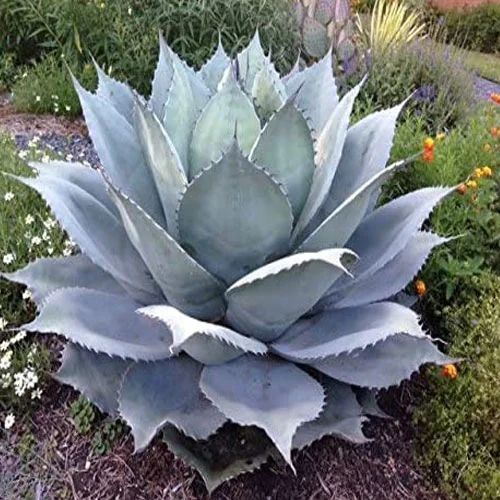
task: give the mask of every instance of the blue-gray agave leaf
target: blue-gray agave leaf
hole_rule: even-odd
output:
[[[250,95],[251,94],[255,79],[259,71],[271,63],[265,54],[260,41],[260,37],[258,29],[250,43],[237,57],[240,79],[246,92]]]
[[[41,304],[47,296],[58,289],[71,287],[86,288],[122,295],[127,292],[112,276],[96,265],[86,255],[80,255],[58,258],[42,258],[15,272],[0,275],[6,279],[26,285],[32,293],[32,298],[37,305]]]
[[[93,58],[93,62],[97,72],[98,78],[98,86],[96,92],[98,96],[110,102],[117,111],[126,118],[129,123],[133,123],[133,113],[135,97],[131,88],[125,83],[115,80],[104,72]]]
[[[132,362],[116,357],[111,357],[106,354],[96,353],[72,343],[67,343],[62,354],[61,366],[55,377],[60,382],[71,386],[81,392],[97,406],[100,410],[113,416],[117,416],[118,404],[118,395],[125,372]]]
[[[291,453],[293,436],[301,425],[318,417],[323,407],[324,401],[324,391],[319,383],[295,365],[276,359],[261,358],[249,355],[245,355],[235,360],[221,365],[205,367],[202,373],[200,386],[203,392],[217,408],[231,420],[242,425],[254,425],[263,429],[272,440],[291,468],[295,470],[291,460]]]
[[[405,288],[418,272],[425,262],[434,248],[448,242],[452,238],[443,238],[431,233],[419,231],[402,251],[376,272],[365,277],[356,278],[350,283],[336,291],[322,303],[331,307],[350,307],[374,302],[392,297]]]
[[[371,114],[354,125],[348,130],[339,165],[328,196],[320,210],[320,219],[323,220],[345,200],[360,187],[384,168],[389,158],[395,131],[397,119],[407,100],[399,105],[392,108]]]
[[[264,341],[273,341],[314,305],[340,276],[347,272],[341,261],[342,256],[352,253],[347,249],[330,249],[315,253],[305,253],[292,255],[270,263],[248,274],[232,285],[226,292],[228,307],[226,315],[228,322],[242,332]]]
[[[116,186],[121,189],[144,207],[157,222],[164,226],[165,222],[161,205],[152,175],[147,165],[136,133],[131,123],[108,101],[85,90],[75,79],[74,82],[75,88],[78,94],[90,135],[105,170]]]
[[[348,354],[341,354],[310,363],[313,367],[331,377],[349,384],[379,389],[396,385],[406,379],[422,365],[428,363],[443,365],[457,361],[440,352],[432,342],[430,338],[423,338],[402,334],[398,334],[367,348]]]
[[[135,312],[142,305],[128,297],[94,290],[78,288],[57,289],[44,302],[39,315],[34,321],[26,325],[26,329],[34,332],[59,334],[83,347],[112,356],[137,360],[152,360],[163,359],[171,356],[172,336],[166,327]]]
[[[315,441],[320,439],[325,436],[332,435],[340,437],[356,443],[363,443],[368,441],[362,431],[362,423],[367,419],[362,414],[362,408],[358,403],[355,395],[350,386],[330,379],[324,378],[321,382],[325,390],[325,405],[319,417],[302,425],[297,431],[293,438],[293,449],[301,449],[310,445]]]
[[[255,77],[252,88],[252,97],[258,109],[260,115],[263,119],[267,119],[285,103],[287,96],[286,90],[279,77],[278,73],[270,61],[266,59],[266,63],[263,68],[259,70]]]
[[[367,276],[375,273],[407,246],[409,242],[438,203],[456,188],[424,188],[410,193],[394,200],[379,208],[363,220],[350,239],[346,246],[358,254],[360,258],[351,270],[356,277]]]
[[[214,93],[217,91],[217,87],[224,73],[230,65],[231,61],[229,57],[226,53],[222,45],[220,34],[219,35],[219,41],[217,49],[213,55],[202,67],[199,72],[200,75],[209,89]]]
[[[289,97],[297,94],[296,103],[310,121],[314,138],[319,136],[339,102],[339,98],[337,92],[332,70],[332,54],[330,50],[319,62],[314,64],[310,67],[289,77],[286,81],[285,86]]]
[[[199,362],[207,365],[224,363],[240,356],[246,352],[257,354],[266,354],[267,346],[255,339],[240,334],[226,327],[197,320],[186,315],[171,306],[159,305],[142,308],[138,312],[161,322],[166,325],[172,334],[173,340],[171,350],[174,355],[183,351]]]
[[[180,245],[143,210],[131,200],[110,186],[110,195],[118,208],[126,231],[132,243],[139,253],[164,295],[171,304],[183,311],[197,318],[215,320],[223,316],[225,309],[223,294],[225,286],[188,255]]]
[[[314,217],[328,195],[340,158],[348,127],[351,113],[354,102],[364,82],[364,78],[356,87],[349,92],[335,108],[318,138],[316,146],[316,155],[315,160],[317,167],[314,172],[311,188],[302,211],[293,232],[293,241],[297,239]]]
[[[372,416],[385,419],[391,419],[392,417],[382,410],[378,403],[377,399],[377,395],[378,391],[372,389],[358,388],[356,391],[356,396],[358,401],[362,407],[362,411],[363,415]]]
[[[250,159],[256,164],[265,168],[284,186],[292,207],[294,218],[299,216],[309,193],[315,168],[313,143],[308,125],[301,112],[295,106],[292,100],[288,100],[270,120],[266,125],[251,152]]]
[[[234,140],[231,148],[220,161],[204,171],[192,181],[181,200],[179,210],[179,228],[181,240],[193,257],[209,271],[228,283],[232,283],[245,274],[286,251],[292,226],[293,219],[289,202],[280,185],[272,179],[270,175],[257,167],[244,157],[237,144]]]
[[[157,117],[161,120],[163,120],[165,113],[165,107],[168,100],[169,93],[172,86],[172,82],[174,71],[172,59],[169,49],[162,35],[160,33],[159,40],[159,57],[152,84],[152,91],[150,99],[150,104]]]
[[[50,164],[41,166],[37,164],[36,167],[39,171],[39,178],[16,178],[39,192],[48,203],[61,224],[85,254],[96,264],[115,278],[138,300],[145,304],[161,302],[162,294],[158,286],[152,279],[140,256],[130,242],[123,226],[118,212],[107,195],[105,184],[100,174],[96,171],[81,165]]]
[[[298,321],[277,340],[272,345],[272,350],[284,358],[299,362],[309,359],[321,359],[342,354],[348,354],[357,349],[364,349],[393,335],[404,333],[416,337],[426,337],[420,326],[418,316],[411,310],[398,304],[387,302],[383,302],[358,307],[339,309],[324,312]]]
[[[135,107],[134,121],[138,136],[148,165],[153,175],[164,213],[169,234],[177,240],[178,234],[176,211],[179,197],[187,185],[187,175],[175,147],[160,121],[153,112],[137,100]]]
[[[344,246],[354,232],[365,215],[374,191],[375,193],[397,169],[403,166],[405,162],[399,162],[381,171],[361,186],[328,216],[306,239],[299,247],[297,251],[301,252],[316,251],[328,248],[334,248]]]
[[[193,79],[197,77],[192,70],[185,65],[177,56],[172,55],[173,65],[173,75],[171,89],[170,89],[163,119],[164,126],[178,153],[186,172],[188,171],[189,151],[193,129],[202,109],[204,108],[209,99],[210,93],[207,88],[203,89],[204,85],[200,77],[198,82],[193,83]]]
[[[135,363],[127,372],[121,388],[119,399],[119,413],[131,427],[136,451],[141,451],[146,447],[160,429],[168,423],[173,424],[187,435],[196,439],[205,439],[216,431],[226,421],[226,417],[211,404],[201,392],[199,387],[200,377],[203,366],[185,355],[152,363]]]
[[[217,94],[212,98],[203,111],[194,129],[190,152],[190,178],[194,177],[213,162],[220,159],[222,153],[229,149],[233,141],[235,133],[243,153],[248,154],[260,133],[260,122],[255,112],[253,104],[241,89],[236,81],[232,71],[228,79]]]

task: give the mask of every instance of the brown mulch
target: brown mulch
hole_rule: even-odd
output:
[[[158,500],[162,499],[205,500],[209,498],[198,474],[172,455],[165,444],[158,439],[144,452],[133,456],[133,440],[128,433],[115,444],[110,452],[102,457],[94,454],[90,436],[78,435],[70,418],[69,405],[76,397],[76,392],[51,381],[43,398],[30,420],[27,431],[10,437],[8,442],[0,434],[0,498],[11,500],[28,497],[43,500],[59,499],[98,500]],[[374,438],[372,442],[357,446],[334,438],[325,438],[294,456],[297,474],[271,461],[256,472],[238,477],[216,490],[210,498],[216,500],[434,500],[446,498],[430,484],[416,466],[414,458],[414,430],[411,423],[410,411],[414,404],[414,394],[420,392],[421,378],[387,393],[384,399],[386,410],[397,418],[393,421],[374,419],[364,428],[367,436]],[[31,115],[15,113],[3,94],[0,98],[0,130],[15,134],[50,133],[85,134],[85,126],[81,119],[71,120],[50,116]],[[32,436],[28,445],[26,436]]]
[[[408,404],[409,384],[403,384],[403,388],[389,393],[385,401],[400,413],[398,420],[391,421],[375,419],[365,428],[366,434],[375,439],[370,443],[356,446],[334,438],[325,438],[294,456],[298,476],[272,461],[254,473],[241,476],[223,485],[212,494],[212,500],[372,500],[445,499],[437,490],[426,483],[425,479],[415,466],[413,455],[413,432],[408,414],[403,410]],[[209,500],[201,479],[197,474],[169,452],[165,444],[158,439],[144,452],[133,456],[132,437],[127,433],[106,455],[99,457],[92,450],[91,437],[77,434],[71,421],[68,410],[69,405],[76,397],[76,393],[52,381],[46,395],[32,418],[30,430],[34,437],[33,457],[30,465],[31,483],[27,490],[39,491],[43,500],[66,498],[93,500],[140,500],[163,499]],[[11,500],[20,498],[20,486],[16,484],[16,474],[21,468],[19,464],[3,455],[0,448],[0,468],[6,474],[12,474]]]
[[[72,119],[50,115],[41,115],[21,113],[15,110],[11,104],[8,94],[2,93],[0,96],[0,131],[14,135],[18,134],[37,135],[48,133],[53,133],[71,135],[86,135],[87,130],[83,119],[79,117]]]

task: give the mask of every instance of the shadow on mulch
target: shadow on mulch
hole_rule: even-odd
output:
[[[398,419],[388,421],[374,418],[365,428],[365,433],[374,441],[363,445],[354,445],[328,436],[293,456],[298,475],[271,460],[255,473],[241,476],[221,486],[209,497],[199,475],[172,455],[165,444],[158,439],[143,453],[133,455],[132,438],[128,432],[103,458],[92,453],[91,437],[78,435],[70,421],[68,406],[77,397],[75,392],[54,382],[50,383],[39,409],[34,413],[31,424],[34,444],[27,473],[19,458],[15,459],[15,447],[12,441],[11,454],[0,451],[0,469],[7,479],[6,500],[17,500],[24,491],[38,492],[40,500],[67,498],[83,500],[151,500],[162,499],[207,500],[310,500],[445,499],[443,495],[429,485],[414,463],[413,452],[413,431],[408,410],[412,408],[414,391],[420,392],[418,380],[386,393],[383,407]],[[20,478],[27,475],[24,482],[20,483]]]

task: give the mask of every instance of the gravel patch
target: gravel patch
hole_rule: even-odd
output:
[[[491,81],[478,76],[475,76],[475,85],[476,95],[482,99],[489,100],[491,93],[500,93],[500,84]]]

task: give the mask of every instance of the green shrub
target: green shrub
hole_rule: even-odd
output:
[[[15,65],[14,55],[10,53],[4,54],[2,56],[0,52],[0,92],[3,92],[9,89],[13,83],[17,75],[18,71]]]
[[[8,18],[12,29],[22,29],[23,36],[36,44],[35,58],[42,52],[64,53],[70,65],[80,67],[87,61],[89,50],[99,62],[119,77],[129,78],[133,86],[143,93],[147,93],[150,85],[149,79],[156,65],[158,49],[158,30],[163,31],[168,42],[177,53],[193,65],[199,66],[216,47],[219,30],[226,49],[238,50],[250,41],[256,28],[260,28],[264,45],[272,50],[273,58],[281,69],[289,68],[297,57],[299,45],[298,27],[289,0],[108,0],[104,2],[96,1],[52,0],[9,0],[0,4],[0,19]],[[9,39],[3,43],[11,50],[16,50],[16,45]],[[23,59],[24,49],[18,53],[18,59]]]
[[[471,177],[475,168],[489,166],[493,172],[493,178],[483,177],[477,180],[477,188],[468,188],[466,195],[456,194],[450,197],[435,210],[431,219],[431,225],[440,235],[463,235],[453,241],[436,249],[421,276],[429,290],[421,306],[437,327],[442,314],[451,303],[465,301],[477,290],[476,278],[485,272],[499,271],[500,267],[500,185],[499,181],[500,165],[500,139],[491,137],[490,130],[494,125],[500,125],[500,112],[492,105],[488,105],[486,114],[482,110],[475,115],[468,124],[454,130],[441,142],[437,142],[434,162],[426,164],[421,161],[416,162],[405,171],[396,174],[383,193],[383,200],[391,199],[419,188],[435,185],[459,185]],[[392,152],[393,161],[406,157],[409,151],[420,150],[426,136],[425,123],[421,118],[405,122],[399,127]],[[444,333],[440,331],[441,338]]]
[[[500,405],[500,387],[498,383],[498,368],[500,364],[500,277],[492,275],[477,281],[482,292],[480,297],[450,311],[446,316],[446,325],[454,339],[450,351],[451,355],[465,360],[460,364],[458,380],[447,380],[433,372],[430,377],[429,399],[416,411],[414,418],[419,428],[418,432],[420,460],[423,465],[437,472],[451,498],[474,500],[489,500],[500,497],[500,423],[498,412]]]
[[[359,100],[360,108],[379,109],[394,106],[415,92],[407,109],[414,116],[421,117],[429,134],[445,128],[451,128],[458,124],[465,122],[474,110],[476,103],[473,77],[470,71],[464,64],[458,50],[429,40],[423,40],[404,46],[371,61],[368,56],[367,68],[361,68],[370,74]]]
[[[471,50],[489,53],[500,53],[500,5],[489,4],[485,4],[475,8],[461,12],[460,11],[448,13],[445,18],[446,20],[445,24],[448,32],[448,38],[450,41],[459,40],[463,47]]]
[[[72,82],[69,71],[63,64],[60,58],[50,55],[45,57],[39,62],[25,68],[19,72],[19,76],[12,88],[14,106],[22,112],[29,112],[41,114],[46,113],[69,116],[79,116],[81,112],[80,103]],[[94,87],[96,78],[93,66],[88,64],[77,75],[82,84],[88,87]]]

